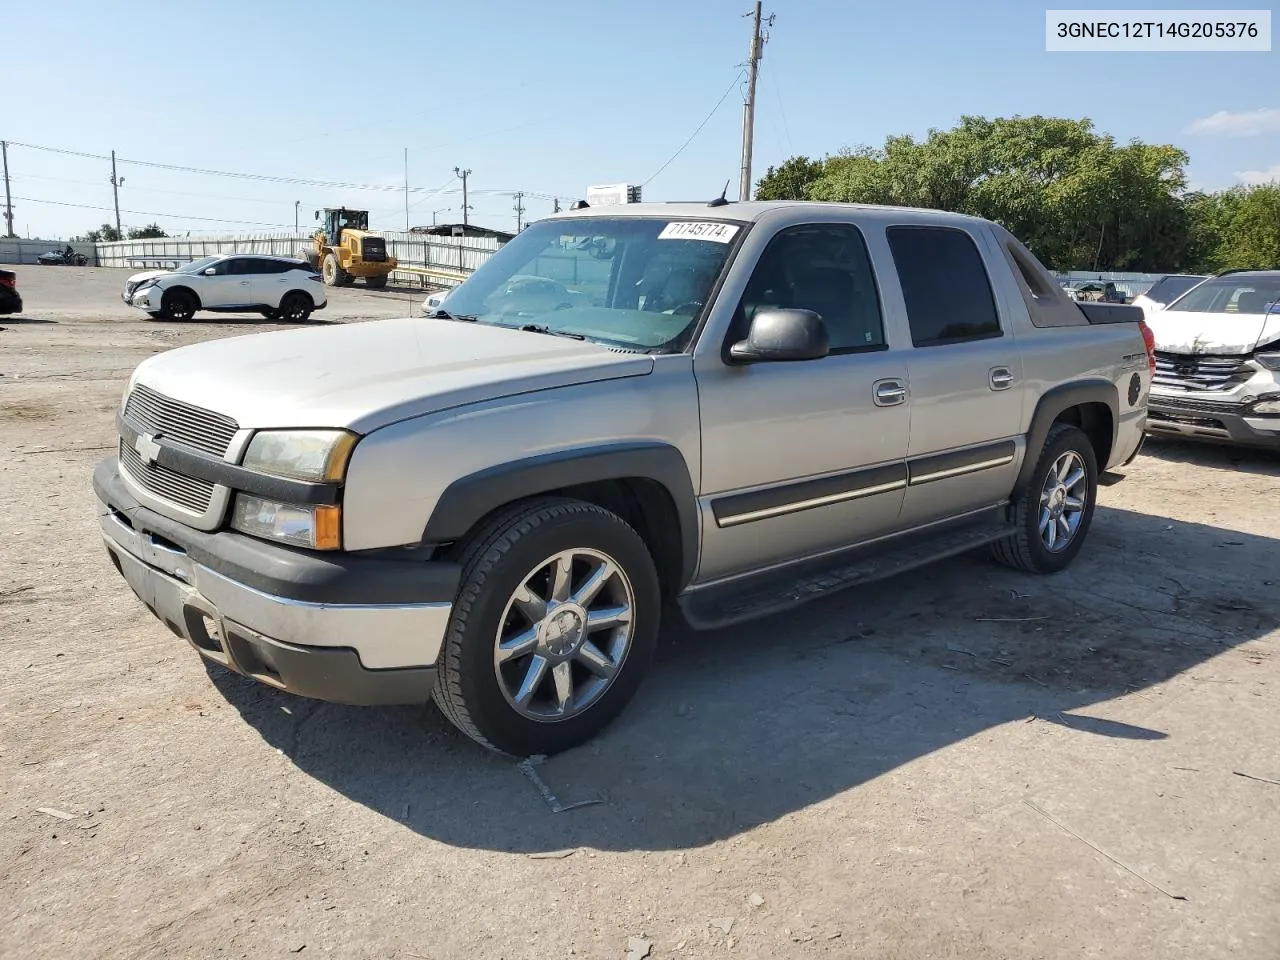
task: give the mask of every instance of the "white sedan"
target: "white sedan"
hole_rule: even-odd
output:
[[[203,258],[171,271],[153,270],[129,276],[121,296],[126,304],[147,313],[151,318],[178,321],[190,320],[198,311],[221,312],[257,312],[268,319],[300,323],[306,321],[314,310],[323,309],[328,302],[321,276],[307,262],[291,258],[260,255],[229,254]]]

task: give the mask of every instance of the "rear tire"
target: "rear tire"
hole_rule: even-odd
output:
[[[370,276],[364,279],[367,286],[374,289],[382,289],[386,287],[388,282],[388,278],[385,274],[378,276]]]
[[[595,505],[567,498],[540,498],[508,509],[480,528],[461,549],[462,583],[440,656],[434,699],[447,718],[463,732],[492,750],[520,757],[561,752],[592,738],[617,717],[633,697],[651,661],[657,639],[662,599],[654,562],[640,536],[618,516]]]
[[[1088,436],[1078,428],[1067,424],[1055,424],[1049,431],[1027,488],[1011,508],[1010,516],[1017,529],[1016,533],[992,545],[992,555],[1001,564],[1020,570],[1045,574],[1058,573],[1069,565],[1081,549],[1090,527],[1097,499],[1098,475],[1096,456]]]
[[[293,292],[286,295],[281,302],[279,310],[275,311],[278,320],[290,323],[306,323],[314,308],[312,301],[305,293]]]
[[[192,319],[199,306],[195,296],[187,290],[175,289],[165,293],[162,302],[161,316],[165,319],[174,322],[186,322]]]

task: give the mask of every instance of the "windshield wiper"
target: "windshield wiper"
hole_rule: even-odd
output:
[[[552,329],[544,325],[530,324],[526,324],[516,328],[522,331],[556,336],[578,340],[586,340],[585,335]]]
[[[434,319],[443,319],[467,322],[473,322],[478,319],[476,315],[457,314],[453,314],[441,308],[437,308],[435,312],[431,314],[429,318]]]

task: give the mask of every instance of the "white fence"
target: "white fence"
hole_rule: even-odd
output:
[[[297,257],[304,251],[312,249],[310,237],[290,234],[244,235],[209,238],[173,238],[123,241],[96,244],[96,265],[107,267],[129,267],[141,265],[142,259],[186,261],[218,254],[247,253]],[[388,253],[405,266],[470,274],[495,253],[501,244],[495,239],[472,237],[429,236],[404,233],[382,233],[387,242]],[[445,279],[429,279],[411,272],[398,270],[392,275],[395,282],[435,286],[449,285]],[[91,248],[87,253],[92,259],[95,253]],[[4,253],[0,247],[0,261]]]

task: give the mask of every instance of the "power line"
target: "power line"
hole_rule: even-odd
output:
[[[293,201],[252,198],[204,193],[205,192],[178,191],[149,187],[131,187],[131,190],[161,194],[223,200],[250,203],[293,206]],[[55,177],[45,175],[24,174],[11,177],[16,181],[37,180],[51,182],[95,186],[99,186],[101,182],[78,179]]]
[[[743,74],[740,70],[737,75],[716,104],[692,133],[674,154],[653,174],[640,185],[646,186],[676,160],[696,137],[717,112],[734,89],[742,79]]]
[[[352,189],[382,192],[403,192],[403,184],[364,184],[352,182],[226,171],[116,157],[117,163],[182,173],[242,179],[254,181],[309,186],[331,189]],[[8,145],[62,155],[110,162],[110,155],[8,140]],[[428,199],[433,195],[457,193],[458,189],[419,187],[409,187],[409,193],[423,194],[422,199]],[[468,193],[476,195],[499,195],[514,196],[515,189],[475,189],[468,186]],[[527,196],[550,200],[558,198],[551,193],[526,192]],[[195,196],[212,196],[203,194],[191,194]]]
[[[161,217],[175,219],[195,220],[231,224],[244,224],[257,226],[278,227],[292,227],[292,224],[273,223],[244,220],[237,220],[160,212],[132,210],[121,208],[119,212],[140,216]],[[13,200],[20,200],[24,202],[109,212],[113,212],[114,207],[108,207],[14,196]]]
[[[216,170],[117,157],[117,163],[147,168],[185,173],[243,179],[255,181],[319,187],[318,188],[364,190],[382,192],[401,192],[404,186],[385,184],[364,184],[333,180],[325,180]],[[10,141],[11,145],[57,154],[82,158],[110,161],[111,156],[61,148]],[[424,192],[427,188],[411,188],[410,192]]]

